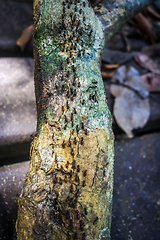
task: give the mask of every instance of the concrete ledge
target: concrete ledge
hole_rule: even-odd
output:
[[[1,91],[0,100],[0,159],[8,158],[12,156],[20,156],[28,154],[29,148],[30,138],[30,134],[35,133],[36,127],[36,109],[34,89],[33,73],[34,69],[34,62],[32,58],[0,58],[0,68],[1,76],[0,87]]]

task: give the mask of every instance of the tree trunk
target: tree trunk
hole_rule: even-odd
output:
[[[35,87],[37,106],[37,132],[31,145],[30,156],[31,161],[29,171],[27,175],[23,190],[19,199],[19,206],[17,224],[17,240],[44,239],[49,239],[63,240],[71,239],[76,240],[89,239],[87,240],[110,239],[113,181],[113,161],[114,156],[113,145],[114,140],[112,131],[111,120],[111,116],[107,106],[103,83],[100,68],[100,57],[104,44],[104,31],[103,25],[104,15],[99,12],[99,20],[96,16],[93,9],[87,0],[63,0],[35,0],[34,5],[34,47],[35,69]]]
[[[111,117],[107,106],[103,83],[100,70],[100,56],[104,43],[104,38],[101,23],[95,15],[93,10],[86,0],[80,3],[78,0],[71,3],[55,0],[48,0],[44,1],[35,1],[35,12],[34,19],[35,23],[34,36],[35,82],[38,118],[37,131],[35,138],[31,145],[31,149],[30,153],[31,161],[30,167],[21,196],[19,199],[19,207],[17,225],[17,229],[18,239],[105,239],[109,239],[110,233],[113,183],[113,137],[111,125]]]

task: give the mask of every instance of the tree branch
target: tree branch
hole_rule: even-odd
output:
[[[105,35],[106,41],[109,41],[114,34],[129,20],[153,2],[155,1],[153,0],[122,0],[124,1],[118,0],[104,0],[104,1],[96,6],[95,6],[94,10],[97,16],[101,22],[103,27],[103,30]]]
[[[110,239],[110,233],[112,210],[113,171],[114,155],[114,151],[113,147],[114,139],[112,131],[111,118],[107,105],[103,82],[100,69],[100,59],[104,44],[104,36],[101,23],[95,15],[93,9],[87,0],[75,0],[69,1],[61,0],[38,0],[34,2],[34,34],[33,32],[35,68],[35,87],[37,106],[37,131],[31,146],[30,157],[31,161],[30,166],[19,202],[19,207],[17,223],[17,240],[49,239],[64,240],[82,239],[89,240]]]

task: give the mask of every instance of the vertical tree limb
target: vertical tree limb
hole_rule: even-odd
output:
[[[112,204],[113,178],[113,138],[111,122],[111,116],[107,106],[104,88],[100,70],[100,57],[104,44],[104,36],[101,24],[87,0],[82,1],[76,0],[71,1],[49,0],[38,0],[34,2],[34,47],[35,69],[35,83],[38,119],[37,128],[37,132],[31,147],[30,155],[31,159],[30,167],[21,196],[19,199],[19,206],[17,224],[17,240],[26,239],[89,239],[110,239],[111,214]]]

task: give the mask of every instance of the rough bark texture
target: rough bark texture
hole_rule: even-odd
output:
[[[19,206],[17,224],[17,240],[28,239],[75,239],[92,239],[96,240],[101,239],[110,239],[113,180],[113,138],[111,122],[111,117],[107,106],[103,83],[100,68],[100,57],[104,44],[104,37],[101,24],[87,0],[81,1],[77,0],[69,1],[51,0],[40,0],[34,2],[34,19],[35,23],[34,36],[35,82],[38,118],[37,131],[36,135],[32,143],[30,152],[31,162],[22,193],[19,199]]]
[[[129,20],[135,16],[138,13],[156,0],[103,0],[99,5],[95,6],[94,10],[97,17],[98,17],[102,24],[103,31],[105,35],[105,41],[109,41],[114,34]]]
[[[134,17],[134,16],[145,8],[149,5],[155,1],[153,0],[104,0],[97,6],[95,6],[94,10],[99,20],[101,21],[104,34],[105,34],[105,41],[109,41],[114,34],[129,20]]]

